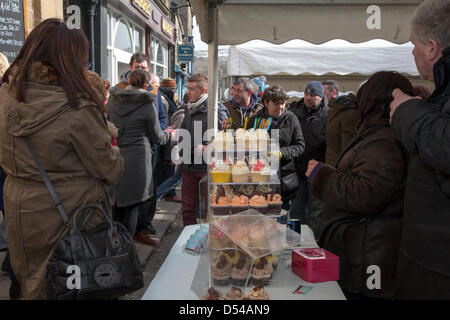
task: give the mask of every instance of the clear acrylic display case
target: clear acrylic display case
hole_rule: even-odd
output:
[[[237,214],[221,217],[215,217],[210,220],[209,247],[209,286],[221,291],[225,294],[231,292],[234,286],[236,290],[241,290],[243,295],[248,294],[252,287],[258,286],[269,287],[274,282],[281,283],[282,273],[277,271],[279,260],[279,253],[300,245],[301,241],[301,235],[281,224],[275,221],[275,219],[259,213],[255,210],[251,209]]]

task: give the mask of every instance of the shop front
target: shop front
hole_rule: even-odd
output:
[[[162,79],[169,76],[170,72],[170,51],[175,47],[175,29],[174,25],[158,6],[153,1],[145,0],[112,0],[103,2],[101,10],[106,27],[105,34],[107,44],[102,55],[104,59],[102,74],[106,78],[113,84],[118,83],[125,72],[129,70],[129,64],[132,54],[136,52],[142,52],[146,53],[150,60],[150,70],[153,74],[157,74]]]

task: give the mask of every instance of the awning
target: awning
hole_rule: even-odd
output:
[[[218,44],[223,45],[239,44],[254,39],[264,40],[273,43],[280,44],[293,39],[299,39],[318,44],[333,39],[344,39],[354,43],[367,41],[373,39],[384,39],[394,43],[404,43],[409,41],[410,22],[415,9],[423,0],[282,0],[278,1],[232,0],[215,1],[207,0],[190,0],[199,25],[202,41],[210,43],[212,39],[211,16],[208,12],[208,3],[218,3],[218,31],[219,29]]]
[[[272,43],[279,44],[295,39],[299,39],[318,44],[334,39],[344,39],[354,43],[358,43],[376,39],[382,39],[395,43],[405,43],[409,41],[410,33],[410,23],[415,9],[423,0],[282,0],[278,1],[268,0],[190,0],[193,10],[198,22],[202,40],[209,44],[208,53],[209,61],[208,68],[209,90],[208,102],[209,106],[208,123],[209,128],[216,127],[217,111],[218,69],[218,45],[235,45],[256,39],[264,40]]]
[[[352,44],[344,40],[333,40],[324,44],[316,45],[300,40],[293,40],[281,45],[276,45],[263,41],[255,40],[244,44],[230,47],[228,59],[228,74],[232,76],[277,75],[323,75],[328,74],[347,75],[351,74],[370,75],[383,70],[396,71],[403,74],[415,76],[419,75],[412,53],[413,45],[409,43],[399,45],[380,40],[375,40],[360,44]]]

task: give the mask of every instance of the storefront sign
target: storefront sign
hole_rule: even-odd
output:
[[[150,17],[152,12],[150,2],[147,0],[131,0],[131,4],[136,8],[143,14],[148,17]]]
[[[194,49],[193,45],[178,45],[178,61],[180,61],[189,62],[194,60]]]
[[[162,15],[161,14],[159,11],[154,9],[152,12],[152,18],[155,23],[159,25],[160,24]]]
[[[174,29],[174,27],[169,23],[167,19],[163,18],[162,19],[162,23],[161,27],[163,32],[171,38],[173,37]]]
[[[25,36],[24,27],[23,1],[17,0],[0,0],[0,51],[8,58],[9,62],[13,61],[17,55],[23,44]]]

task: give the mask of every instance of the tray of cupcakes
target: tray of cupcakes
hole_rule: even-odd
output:
[[[277,170],[270,165],[269,161],[263,159],[249,158],[245,157],[239,160],[212,159],[209,165],[210,179],[211,184],[231,185],[238,184],[278,184],[280,183]]]
[[[227,186],[215,185],[211,186],[210,198],[211,213],[215,216],[220,216],[233,215],[249,209],[253,209],[264,215],[275,216],[281,216],[282,202],[281,196],[278,192],[278,187],[265,184],[256,186],[250,185],[239,185]]]
[[[297,246],[301,243],[301,235],[268,217],[252,209],[233,215],[221,217],[210,221],[210,240],[209,244],[210,276],[210,285],[214,291],[205,294],[204,299],[226,299],[237,300],[248,299],[253,300],[268,299],[271,284],[278,271],[278,259],[277,252]],[[277,275],[279,280],[282,275]]]

